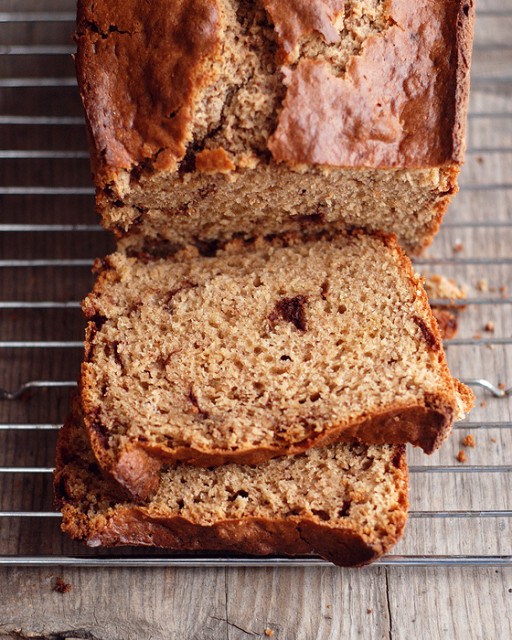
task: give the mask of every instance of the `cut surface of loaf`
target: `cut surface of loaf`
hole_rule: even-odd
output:
[[[79,419],[72,418],[60,432],[55,475],[56,500],[63,513],[62,529],[74,538],[87,542],[91,546],[145,545],[184,551],[218,550],[254,555],[316,553],[339,565],[353,566],[371,562],[389,550],[401,536],[406,522],[408,481],[404,446],[336,445],[297,456],[276,459],[256,467],[232,464],[212,469],[205,469],[179,464],[162,471],[159,491],[149,502],[139,504],[117,499],[98,470]]]
[[[163,461],[183,460],[204,467],[233,461],[255,464],[275,456],[296,453],[333,442],[358,440],[372,444],[411,442],[429,452],[439,445],[470,403],[471,393],[450,376],[438,331],[419,277],[393,238],[356,233],[329,238],[259,241],[254,244],[234,243],[211,258],[190,249],[167,259],[133,258],[117,252],[105,260],[93,291],[84,301],[83,308],[89,320],[81,382],[81,397],[86,427],[100,466],[132,495],[143,497],[155,490]]]
[[[98,204],[105,226],[115,231],[126,246],[139,251],[155,243],[177,245],[327,227],[358,227],[395,233],[407,251],[418,252],[431,241],[456,186],[456,179],[463,159],[474,0],[319,0],[287,2],[276,0],[159,0],[147,4],[132,0],[110,0],[100,3],[79,0],[76,61],[78,81],[87,119]]]

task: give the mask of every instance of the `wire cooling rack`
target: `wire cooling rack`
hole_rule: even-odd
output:
[[[228,558],[214,554],[168,554],[155,550],[89,550],[66,539],[59,531],[59,516],[52,507],[51,475],[57,430],[66,411],[81,357],[83,326],[79,303],[91,285],[91,259],[112,249],[108,235],[99,228],[94,210],[84,127],[71,58],[75,3],[71,0],[45,0],[43,12],[36,0],[0,0],[0,565],[185,566],[280,566],[325,564],[317,558]],[[411,514],[405,538],[380,565],[512,565],[512,402],[506,390],[512,383],[512,74],[512,0],[480,0],[475,43],[467,161],[461,180],[461,191],[453,204],[440,233],[429,253],[415,262],[423,273],[441,273],[467,285],[470,293],[460,318],[459,336],[445,343],[453,374],[476,383],[477,405],[469,420],[456,426],[452,439],[430,458],[417,451],[409,451],[411,470]],[[461,440],[472,434],[477,446],[464,448]],[[461,449],[468,458],[463,464],[456,457]]]

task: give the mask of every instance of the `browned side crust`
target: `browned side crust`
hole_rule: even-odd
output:
[[[101,2],[96,3],[80,0],[78,4],[76,68],[81,97],[84,105],[89,133],[93,168],[99,181],[106,185],[122,169],[128,170],[148,162],[157,170],[171,170],[184,155],[189,141],[194,99],[201,87],[212,80],[207,69],[209,60],[219,52],[219,8],[216,0],[172,0],[171,6],[161,0],[149,3],[132,0]]]
[[[474,0],[460,0],[457,16],[456,45],[453,54],[454,59],[452,64],[455,69],[456,78],[455,91],[455,110],[452,136],[453,156],[460,165],[464,160],[466,144],[467,113],[469,100],[470,82],[470,70],[474,31],[475,9]]]
[[[120,508],[106,521],[101,529],[90,530],[82,513],[73,506],[66,504],[63,508],[63,531],[75,539],[86,541],[89,546],[115,547],[120,546],[148,546],[183,551],[199,551],[204,550],[267,556],[275,554],[296,555],[315,553],[340,566],[361,566],[377,560],[388,548],[376,549],[366,544],[361,536],[349,530],[327,528],[305,519],[296,518],[288,520],[255,518],[243,520],[226,520],[211,526],[197,525],[179,516],[167,518],[163,516],[149,516],[143,507]]]
[[[451,432],[457,407],[457,394],[461,395],[466,411],[472,407],[474,400],[472,392],[451,377],[442,346],[442,340],[436,320],[431,311],[426,293],[418,284],[411,262],[398,244],[395,237],[376,232],[385,246],[395,251],[412,289],[418,292],[420,303],[428,320],[428,324],[417,318],[422,336],[437,359],[444,384],[440,392],[425,398],[424,404],[388,406],[380,412],[351,422],[333,423],[323,433],[313,433],[301,442],[290,443],[281,437],[268,446],[236,451],[216,448],[200,449],[189,446],[131,441],[118,450],[109,447],[109,433],[101,423],[96,406],[89,393],[94,384],[90,376],[88,361],[97,327],[93,321],[88,324],[85,345],[85,360],[82,365],[81,384],[81,402],[84,415],[84,424],[95,456],[102,469],[118,486],[120,491],[137,499],[145,499],[157,490],[159,479],[159,471],[163,464],[179,461],[202,467],[216,466],[229,463],[258,464],[275,457],[299,454],[313,447],[320,447],[339,442],[359,441],[368,444],[399,444],[410,443],[421,448],[429,454],[438,448]],[[109,279],[116,276],[109,266],[107,258],[99,269],[99,275],[93,291],[108,287]],[[89,317],[94,314],[94,309],[83,309]],[[362,232],[355,230],[350,233],[357,236]],[[274,242],[286,242],[276,238]]]
[[[451,339],[455,337],[458,331],[458,314],[457,310],[438,307],[432,309],[434,316],[436,319],[440,333],[442,336],[443,340]]]
[[[116,505],[106,517],[93,522],[76,503],[91,487],[82,485],[75,472],[77,466],[83,466],[88,462],[85,458],[78,459],[76,450],[77,434],[76,420],[72,417],[59,433],[54,484],[56,506],[63,511],[62,530],[75,539],[86,542],[90,546],[115,546],[132,545],[158,547],[182,551],[221,551],[257,555],[285,554],[296,555],[315,553],[340,566],[361,566],[376,560],[390,549],[402,536],[407,519],[408,499],[408,474],[404,446],[397,447],[393,460],[395,480],[400,488],[399,502],[401,509],[392,513],[392,530],[383,531],[381,538],[373,544],[368,543],[363,534],[348,528],[335,528],[298,516],[271,519],[254,517],[219,521],[210,526],[200,525],[178,515],[159,514],[142,505]],[[89,484],[93,484],[97,477],[93,475]],[[103,492],[102,498],[109,497]]]
[[[457,194],[459,190],[457,181],[461,168],[460,164],[454,164],[447,167],[448,187],[447,191],[443,192],[443,196],[434,207],[435,215],[430,223],[428,228],[422,238],[421,243],[412,249],[409,247],[408,254],[413,256],[420,255],[433,241],[438,232],[446,212],[453,196]],[[460,116],[464,127],[464,134],[465,136],[466,117],[465,113]]]

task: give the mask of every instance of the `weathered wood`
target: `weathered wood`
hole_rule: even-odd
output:
[[[416,569],[412,571],[407,569],[388,570],[389,610],[393,621],[389,637],[398,640],[442,638],[476,640],[495,638],[504,639],[512,637],[512,570],[483,569],[439,568],[435,569]]]
[[[250,638],[266,638],[265,630],[271,630],[274,640],[333,640],[349,638],[409,640],[429,640],[433,638],[464,638],[479,640],[486,638],[509,638],[512,631],[511,606],[512,570],[444,568],[430,569],[369,568],[361,571],[328,569],[249,570],[185,570],[93,570],[79,569],[59,571],[37,570],[5,570],[0,573],[1,585],[9,585],[9,593],[3,591],[0,606],[0,639],[15,639],[33,634],[61,638],[85,637],[101,640],[138,640],[142,638],[157,640],[246,640]],[[62,594],[52,591],[57,575],[71,585],[71,592]]]
[[[62,571],[13,569],[0,571],[1,596],[0,609],[0,639],[17,639],[33,635],[46,637],[53,633],[58,638],[82,638],[94,640],[227,640],[225,570],[180,571],[140,569],[126,570],[77,569]],[[72,587],[68,593],[57,593],[53,589],[57,575]]]
[[[281,640],[301,640],[349,638],[381,639],[389,636],[390,620],[386,592],[385,569],[369,568],[362,570],[341,570],[333,567],[319,570],[297,569],[251,570],[241,570],[227,573],[229,634],[230,640],[242,640],[251,636],[231,627],[236,626],[259,637],[268,629],[274,631],[274,638]],[[243,594],[243,600],[238,600],[233,594]]]

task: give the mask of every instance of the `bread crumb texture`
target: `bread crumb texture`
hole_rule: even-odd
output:
[[[268,448],[283,451],[306,448],[334,428],[342,429],[389,413],[379,429],[365,432],[369,442],[403,442],[409,438],[428,449],[446,435],[453,420],[461,417],[470,404],[471,393],[454,382],[448,371],[437,328],[419,279],[394,241],[377,236],[354,235],[299,243],[260,242],[250,248],[237,243],[213,257],[198,256],[193,251],[175,258],[144,261],[118,253],[109,257],[92,294],[84,300],[84,310],[89,320],[86,364],[82,368],[82,400],[88,429],[102,431],[105,445],[117,451],[135,444],[174,459],[180,447],[205,452],[243,453]],[[412,408],[420,412],[408,421],[401,420],[400,413]]]
[[[459,313],[465,309],[465,305],[459,303],[468,297],[468,288],[465,284],[456,282],[454,279],[448,278],[440,274],[426,274],[424,284],[432,309],[433,314],[436,319],[442,339],[447,340],[455,337],[459,328]]]
[[[459,450],[457,457],[458,462],[462,463],[466,463],[467,461],[467,455],[464,450]]]
[[[466,299],[468,295],[469,288],[466,284],[458,282],[452,278],[448,278],[440,274],[426,274],[424,286],[430,300],[447,300],[446,305],[441,306],[450,306],[450,303]]]
[[[52,591],[57,593],[64,594],[70,592],[73,586],[69,583],[65,582],[61,576],[57,576],[52,587]]]

